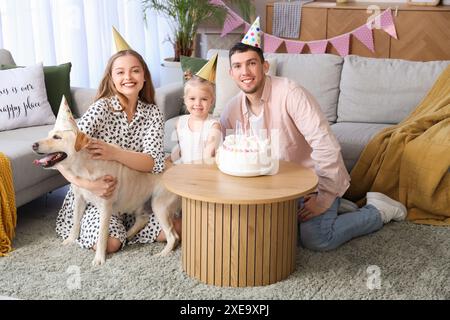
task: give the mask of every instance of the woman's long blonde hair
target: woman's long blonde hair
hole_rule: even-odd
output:
[[[111,97],[115,95],[119,96],[120,101],[124,101],[127,102],[128,100],[125,96],[118,92],[115,87],[112,78],[112,66],[116,59],[123,56],[131,55],[137,58],[141,64],[144,71],[144,86],[140,91],[138,96],[140,100],[148,104],[155,104],[155,90],[151,79],[151,75],[147,65],[141,55],[137,52],[133,50],[124,50],[118,52],[111,57],[108,62],[102,79],[99,86],[95,100],[98,100],[107,97]]]

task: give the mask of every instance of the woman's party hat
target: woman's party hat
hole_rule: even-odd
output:
[[[114,26],[112,27],[113,31],[113,35],[115,43],[116,51],[117,52],[125,50],[131,50],[131,48],[125,40],[115,28]]]

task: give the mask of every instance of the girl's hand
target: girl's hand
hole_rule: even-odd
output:
[[[117,160],[118,158],[118,154],[120,153],[121,149],[121,148],[115,145],[107,143],[101,140],[96,139],[92,139],[87,146],[88,153],[92,155],[92,159],[99,160]]]
[[[87,189],[96,195],[105,199],[107,199],[111,197],[117,185],[117,180],[114,176],[106,175],[93,181],[91,181],[87,184],[86,185],[86,189]]]
[[[304,197],[304,204],[303,208],[299,211],[298,216],[301,222],[305,222],[315,217],[320,215],[325,212],[327,208],[320,206],[317,202],[317,196],[318,195],[314,194],[312,195],[308,195]]]

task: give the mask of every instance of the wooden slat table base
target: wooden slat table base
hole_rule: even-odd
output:
[[[219,204],[183,198],[182,205],[182,236],[183,268],[187,274],[205,283],[218,286],[229,286],[236,287],[268,285],[287,278],[295,269],[297,234],[296,200],[257,205],[241,205]]]

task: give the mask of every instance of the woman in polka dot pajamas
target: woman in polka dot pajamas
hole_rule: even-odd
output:
[[[163,116],[159,109],[154,102],[154,89],[148,67],[142,57],[136,52],[132,50],[125,50],[117,53],[111,57],[108,63],[97,93],[96,101],[82,117],[78,123],[80,130],[92,137],[93,141],[87,147],[93,159],[112,160],[117,161],[135,170],[146,172],[161,173],[164,169],[164,157],[163,146],[164,124]],[[91,248],[95,250],[99,231],[100,213],[95,206],[88,204],[82,219],[80,235],[76,242],[83,248]],[[118,217],[113,215],[109,227],[110,236],[108,240],[107,253],[117,252],[126,242],[126,232],[134,223],[134,216],[125,214]],[[116,186],[116,178],[111,176],[105,176],[94,181],[84,180],[67,172],[61,171],[66,179],[71,183],[87,189],[99,196],[106,198],[111,196]],[[67,238],[73,224],[74,196],[70,187],[56,221],[56,233],[64,239]],[[165,236],[154,214],[151,212],[148,224],[127,243],[150,243],[156,241],[165,241]],[[174,224],[177,233],[181,234],[181,219],[175,219]]]

